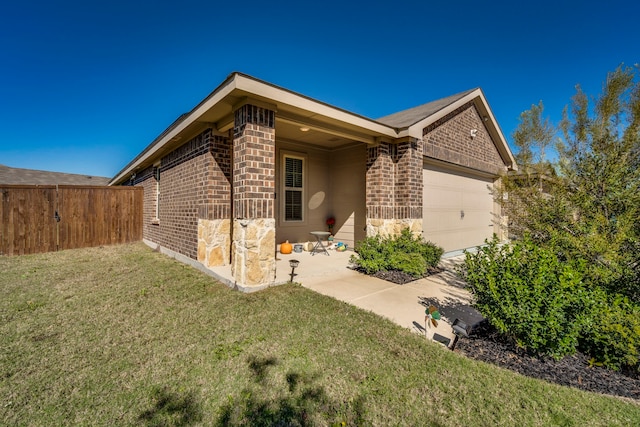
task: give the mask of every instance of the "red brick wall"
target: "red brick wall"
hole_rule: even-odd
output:
[[[366,214],[368,219],[392,219],[394,214],[393,210],[394,206],[394,166],[392,157],[393,145],[386,143],[380,143],[379,145],[368,148],[367,153],[366,184]]]
[[[275,198],[275,112],[264,108],[246,104],[235,111],[234,144],[234,188],[234,217],[247,219],[268,218],[275,218],[274,206]]]
[[[135,185],[141,186],[144,188],[143,211],[143,238],[148,239],[156,242],[159,236],[157,226],[152,226],[152,221],[155,217],[156,213],[156,181],[153,173],[154,167],[149,167],[141,172],[137,173],[133,183]]]
[[[159,222],[154,222],[156,210],[156,180],[151,167],[136,176],[134,184],[144,186],[144,238],[193,259],[197,259],[197,241],[198,219],[217,219],[230,218],[231,143],[229,138],[214,135],[210,128],[161,159],[160,168],[160,199]]]
[[[209,150],[209,155],[205,159],[206,172],[202,182],[206,182],[201,201],[198,214],[199,218],[211,220],[218,219],[227,219],[231,218],[231,179],[232,167],[231,163],[232,147],[232,143],[231,138],[217,135],[210,135]]]
[[[366,192],[367,218],[374,219],[411,219],[422,218],[422,189],[423,185],[422,176],[422,165],[423,161],[422,146],[415,138],[395,144],[382,143],[368,149],[367,158]]]
[[[422,218],[423,213],[423,162],[422,145],[417,139],[411,138],[410,140],[401,142],[397,144],[395,159],[396,166],[395,181],[395,198],[394,219],[413,219]]]
[[[453,111],[427,127],[423,131],[423,150],[425,156],[455,164],[494,174],[505,168],[504,164],[474,104],[470,102]],[[470,131],[477,128],[477,135],[471,139]]]

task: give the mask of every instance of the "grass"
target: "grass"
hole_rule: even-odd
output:
[[[192,268],[154,252],[141,244],[133,244],[0,259],[0,425],[67,425],[202,425],[225,426],[250,425],[425,425],[442,426],[639,425],[640,404],[557,386],[464,358],[382,318],[295,285],[285,285],[250,295],[232,291]]]

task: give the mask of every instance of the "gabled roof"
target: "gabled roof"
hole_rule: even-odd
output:
[[[234,72],[191,111],[181,116],[152,142],[110,181],[110,185],[117,185],[127,180],[135,172],[152,165],[165,155],[207,128],[211,128],[216,132],[225,133],[232,129],[235,109],[248,102],[275,110],[277,123],[282,123],[298,128],[303,127],[362,143],[375,144],[380,141],[391,141],[407,137],[422,138],[422,129],[459,107],[472,101],[481,115],[487,119],[486,125],[506,166],[515,169],[515,160],[481,90],[473,89],[375,120],[357,114],[241,73]]]
[[[471,90],[466,91],[381,118],[378,122],[393,127],[400,136],[404,134],[418,139],[422,138],[423,129],[463,106],[472,103],[483,120],[485,127],[496,147],[505,165],[511,170],[517,170],[515,159],[483,93],[479,87]]]
[[[72,185],[95,186],[106,186],[110,179],[106,177],[98,177],[86,175],[74,174],[46,171],[16,168],[9,167],[4,165],[0,165],[0,185]]]
[[[434,114],[461,99],[473,92],[477,89],[473,89],[453,95],[418,106],[376,119],[376,121],[398,129],[402,129],[407,128]]]

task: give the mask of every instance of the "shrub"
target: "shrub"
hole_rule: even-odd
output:
[[[578,349],[592,358],[594,362],[615,369],[627,368],[638,370],[640,357],[640,307],[624,296],[608,294],[604,287],[591,283],[585,283],[586,262],[575,261],[571,263],[564,261],[549,249],[541,247],[526,237],[510,246],[499,246],[495,238],[475,254],[467,253],[461,272],[467,282],[474,297],[476,307],[499,332],[514,339],[518,345],[534,353],[551,356],[557,359],[573,353]]]
[[[638,371],[639,367],[640,329],[640,307],[621,295],[610,296],[601,289],[597,288],[590,295],[590,316],[589,321],[585,328],[579,347],[583,352],[592,356],[595,361],[613,369],[628,368]]]
[[[387,238],[376,236],[368,237],[356,245],[355,250],[358,256],[352,256],[351,262],[368,274],[374,274],[381,271],[391,271],[396,270],[404,272],[414,277],[421,277],[426,273],[429,267],[436,267],[444,250],[430,242],[426,242],[419,237],[413,236],[409,229],[405,227],[398,236]]]
[[[558,359],[575,352],[585,319],[584,299],[586,291],[582,284],[582,266],[561,262],[553,252],[536,246],[528,237],[510,246],[499,246],[496,237],[484,247],[480,248],[476,254],[467,253],[462,272],[475,299],[475,304],[479,310],[498,331],[513,338],[519,346],[539,355],[548,355]]]
[[[427,271],[427,265],[424,258],[418,253],[413,252],[409,253],[403,252],[392,252],[388,254],[386,269],[389,270],[394,270],[401,271],[415,277],[422,277]]]

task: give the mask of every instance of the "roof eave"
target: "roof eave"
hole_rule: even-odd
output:
[[[314,116],[322,116],[363,129],[369,133],[380,137],[397,138],[398,134],[396,129],[370,119],[277,86],[238,72],[234,72],[207,97],[188,113],[182,116],[161,134],[111,180],[108,185],[116,185],[125,181],[137,167],[152,158],[155,154],[183,132],[208,110],[235,92],[246,93],[259,99],[266,100],[276,106],[286,104],[293,107],[312,112]]]
[[[232,92],[235,87],[235,73],[230,75],[206,98],[188,113],[183,115],[164,131],[153,141],[137,156],[122,169],[109,183],[109,185],[116,185],[126,181],[126,177],[134,171],[136,167],[151,157],[159,150],[166,145],[183,131],[189,125],[195,121],[202,113]]]

